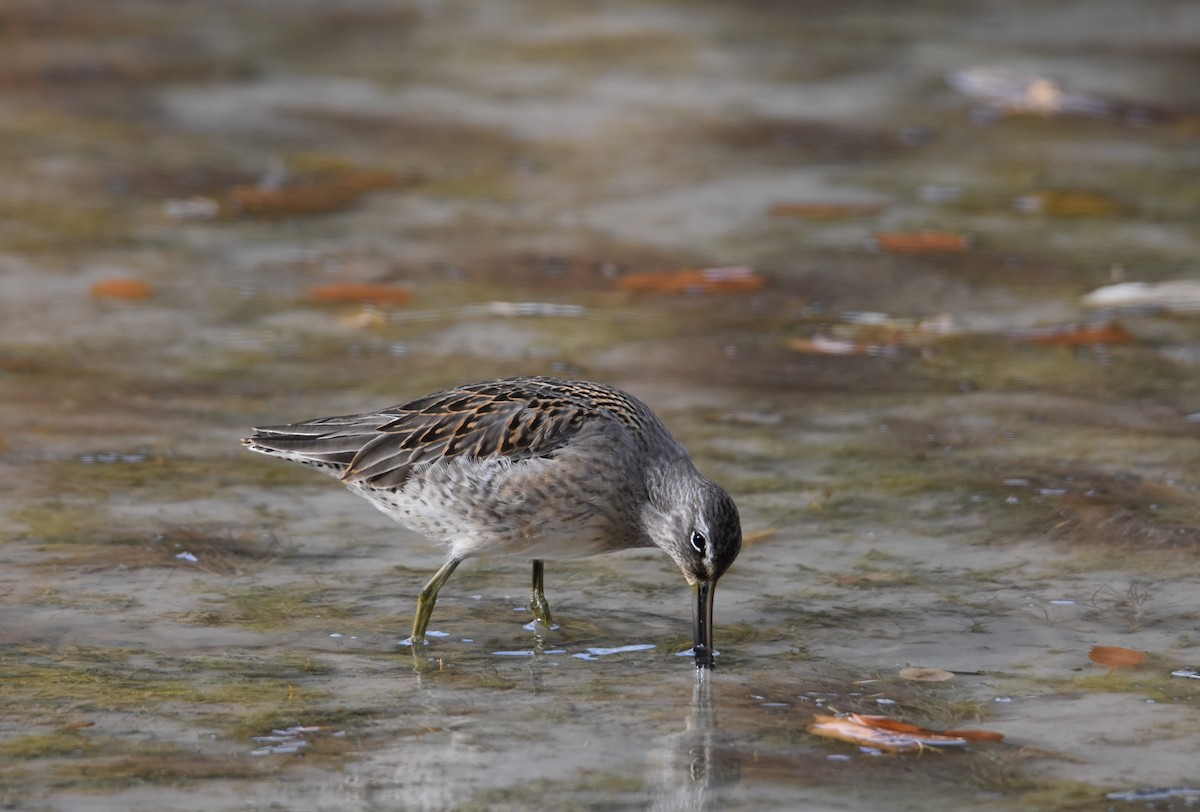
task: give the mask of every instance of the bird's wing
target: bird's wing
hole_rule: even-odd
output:
[[[495,380],[447,390],[380,413],[391,420],[377,427],[377,433],[354,457],[342,479],[348,482],[363,482],[374,487],[396,487],[403,483],[413,466],[461,456],[480,459],[505,458],[516,461],[550,455],[567,444],[593,421],[608,420],[633,426],[654,418],[645,406],[622,391],[603,385],[536,377]]]
[[[379,412],[353,416],[324,418],[303,423],[256,429],[256,435],[245,443],[252,448],[310,464],[340,468],[342,481],[390,489],[402,485],[414,466],[462,456],[479,459],[506,458],[516,461],[550,455],[571,441],[589,422],[600,419],[636,426],[654,418],[643,404],[620,390],[598,384],[534,377],[498,380],[449,389]]]
[[[299,423],[255,428],[253,436],[241,442],[252,450],[324,469],[340,476],[349,466],[357,453],[376,436],[379,427],[391,419],[379,414],[328,417]]]

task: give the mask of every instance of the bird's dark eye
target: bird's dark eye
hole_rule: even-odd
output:
[[[699,554],[704,554],[707,542],[706,536],[698,531],[693,531],[690,540],[691,545]]]

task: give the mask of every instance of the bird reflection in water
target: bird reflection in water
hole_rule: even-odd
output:
[[[656,787],[650,809],[663,812],[674,810],[693,812],[709,809],[719,797],[717,790],[739,783],[741,775],[741,755],[737,748],[725,744],[719,731],[713,694],[715,674],[698,670],[683,732],[666,736],[651,763],[652,773],[647,782]]]

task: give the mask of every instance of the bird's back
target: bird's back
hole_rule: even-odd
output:
[[[629,430],[633,436],[661,438],[659,443],[674,455],[677,446],[647,406],[623,391],[601,384],[544,377],[522,377],[496,380],[449,389],[397,406],[365,414],[321,418],[293,424],[256,428],[254,435],[243,442],[249,449],[320,469],[352,484],[379,489],[393,489],[402,485],[418,465],[464,457],[481,460],[503,458],[514,461],[552,455],[579,435],[590,424],[611,422],[613,430]]]

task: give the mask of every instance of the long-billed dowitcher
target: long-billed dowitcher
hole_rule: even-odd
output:
[[[505,554],[533,559],[531,608],[542,625],[553,625],[543,588],[544,560],[576,558],[633,547],[658,546],[674,560],[693,589],[694,655],[698,668],[713,665],[713,599],[716,582],[740,553],[741,533],[738,510],[727,492],[697,472],[688,455],[647,405],[621,390],[601,384],[544,377],[516,377],[460,386],[380,411],[256,429],[253,437],[242,441],[249,449],[326,471],[395,520],[446,544],[450,556],[419,594],[410,643],[422,643],[438,591],[464,558]]]

